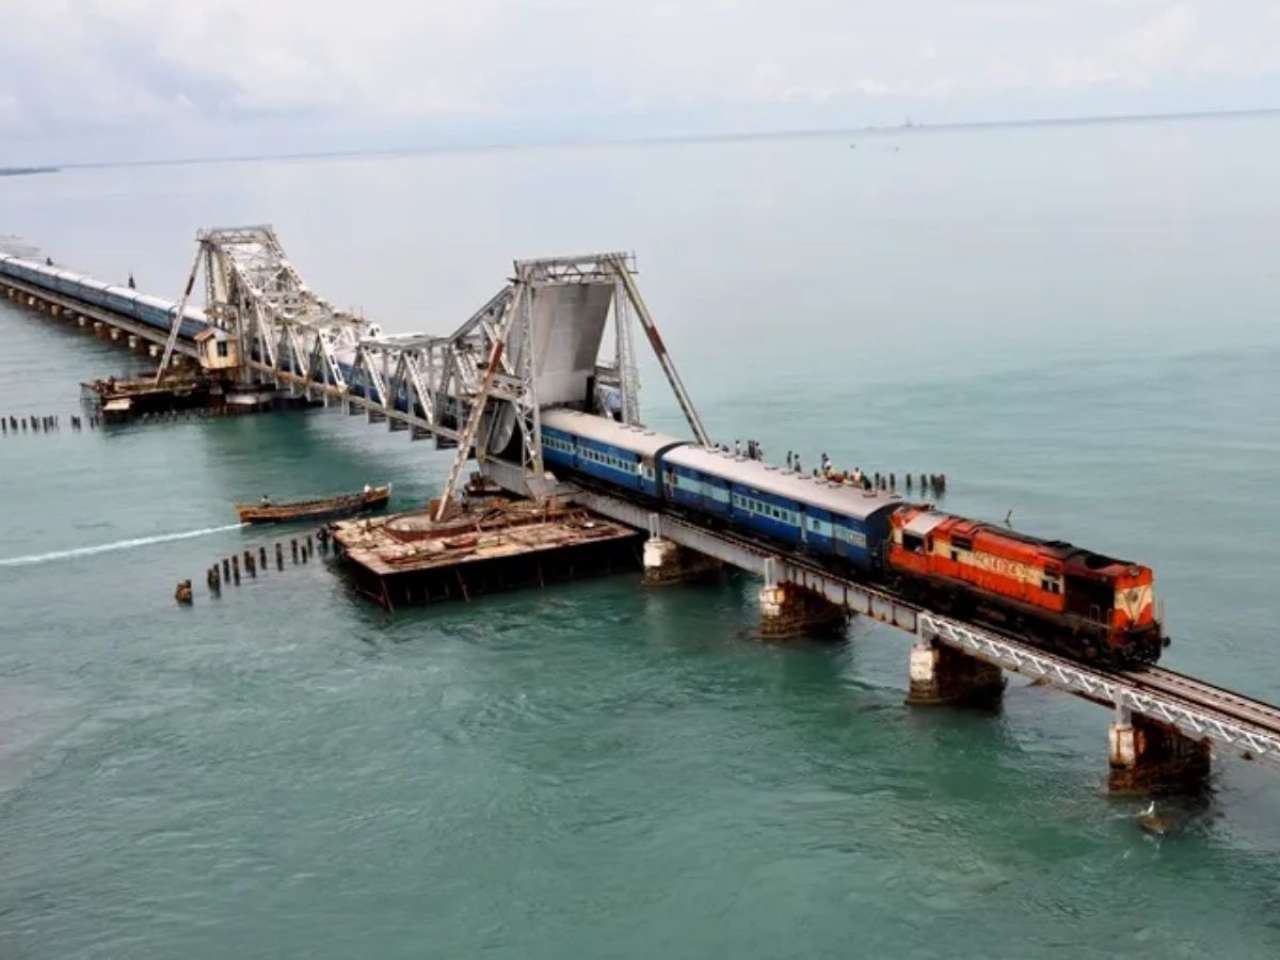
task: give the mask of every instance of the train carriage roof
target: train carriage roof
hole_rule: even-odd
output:
[[[1001,542],[1033,548],[1043,557],[1059,561],[1072,573],[1103,579],[1124,574],[1136,575],[1141,565],[1099,553],[1062,540],[1049,540],[996,524],[929,510],[922,510],[903,527],[905,531],[922,535],[931,531],[943,522],[952,522],[947,533],[970,537],[985,536],[988,544]]]
[[[736,456],[731,453],[694,446],[684,446],[664,455],[665,462],[725,478],[731,482],[863,521],[880,512],[895,508],[903,504],[900,497],[863,489],[847,484],[830,482],[805,475],[788,472],[776,466]]]
[[[543,426],[580,436],[586,439],[632,451],[638,455],[652,457],[664,448],[689,442],[679,438],[636,426],[625,425],[607,418],[569,409],[555,409],[541,412],[541,422]]]

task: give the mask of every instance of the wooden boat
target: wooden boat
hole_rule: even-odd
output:
[[[275,504],[249,505],[237,503],[236,507],[241,523],[263,523],[318,519],[352,514],[385,506],[389,500],[391,484],[371,488],[367,491],[324,499]]]

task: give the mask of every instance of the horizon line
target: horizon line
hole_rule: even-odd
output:
[[[1280,106],[1217,110],[1040,117],[1021,119],[950,121],[936,123],[907,121],[902,124],[785,129],[765,131],[735,131],[629,137],[538,140],[465,144],[405,145],[394,147],[371,147],[279,153],[174,158],[89,161],[42,164],[40,168],[51,172],[64,170],[138,166],[170,166],[290,160],[313,160],[357,157],[573,147],[602,147],[746,141],[846,135],[883,135],[1026,127],[1093,125],[1235,118],[1280,115]]]

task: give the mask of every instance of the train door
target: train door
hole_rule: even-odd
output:
[[[646,494],[657,495],[655,473],[655,457],[641,456],[637,465],[640,489]]]
[[[1109,623],[1113,594],[1110,584],[1089,578],[1072,575],[1068,573],[1065,578],[1065,605],[1067,612],[1083,618],[1104,627]]]

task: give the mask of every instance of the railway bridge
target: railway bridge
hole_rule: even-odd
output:
[[[1109,736],[1110,786],[1119,793],[1196,788],[1209,774],[1211,747],[1280,767],[1280,708],[1161,667],[1126,670],[1089,666],[1046,652],[1022,637],[943,615],[797,554],[583,482],[553,476],[543,464],[540,413],[546,407],[572,406],[640,425],[639,386],[632,326],[638,323],[698,444],[712,445],[636,282],[634,257],[618,252],[515,261],[512,277],[451,334],[387,335],[376,322],[335,307],[307,286],[270,226],[202,230],[182,295],[175,304],[52,266],[0,255],[0,292],[23,304],[148,349],[159,359],[157,381],[179,363],[259,389],[270,388],[345,410],[456,452],[440,510],[452,494],[463,464],[474,455],[484,476],[510,492],[534,498],[560,497],[649,534],[643,554],[647,580],[669,584],[704,573],[709,559],[759,577],[762,633],[778,637],[802,633],[857,614],[909,635],[909,704],[990,704],[1002,694],[1005,672],[1017,673],[1114,710]],[[204,273],[204,307],[188,302]]]

